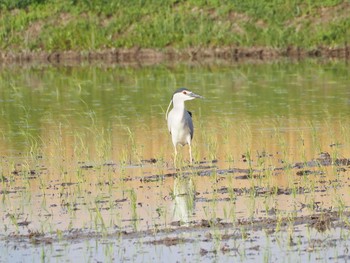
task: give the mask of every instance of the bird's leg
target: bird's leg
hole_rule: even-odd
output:
[[[190,161],[191,166],[192,164],[192,155],[191,144],[189,144],[189,149]]]
[[[174,165],[176,169],[177,152],[177,148],[175,144],[174,148],[175,152],[174,150]]]

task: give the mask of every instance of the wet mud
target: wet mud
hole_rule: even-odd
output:
[[[349,218],[350,214],[347,210],[339,211],[333,207],[323,208],[319,201],[311,203],[300,203],[293,217],[282,215],[277,216],[277,210],[272,206],[267,212],[267,217],[240,218],[231,222],[222,218],[193,220],[174,220],[168,225],[162,225],[146,230],[129,230],[117,228],[113,231],[93,231],[88,228],[74,228],[68,231],[49,233],[31,230],[31,221],[26,218],[17,221],[17,227],[27,229],[27,234],[19,233],[15,231],[1,238],[2,242],[11,247],[15,244],[18,249],[22,246],[42,246],[58,244],[62,242],[73,243],[80,243],[93,240],[127,240],[134,244],[141,242],[143,246],[155,246],[176,247],[191,246],[195,241],[199,246],[196,253],[198,257],[211,257],[219,255],[234,255],[239,256],[242,252],[242,248],[232,246],[236,242],[243,242],[245,253],[254,255],[262,252],[265,248],[258,242],[263,234],[274,240],[282,233],[287,233],[292,229],[296,234],[287,236],[285,240],[286,244],[291,251],[293,247],[298,247],[299,253],[307,253],[337,246],[344,241],[340,235],[330,238],[308,238],[306,228],[319,234],[330,233],[335,230],[349,231],[350,226],[344,218]],[[148,184],[172,178],[208,177],[216,173],[218,182],[232,173],[237,180],[256,180],[266,175],[266,169],[244,169],[240,168],[220,169],[215,160],[211,162],[200,162],[173,172],[124,178],[123,181],[140,181],[146,188]],[[332,158],[329,153],[323,152],[316,158],[309,161],[295,163],[291,165],[284,165],[282,161],[280,166],[268,168],[273,176],[277,176],[286,171],[291,172],[300,177],[319,176],[319,181],[321,185],[316,187],[315,192],[324,192],[329,187],[335,186],[324,179],[322,171],[314,168],[332,166],[340,173],[346,172],[350,165],[350,159],[344,158]],[[299,186],[294,189],[279,187],[262,187],[258,186],[246,187],[231,187],[223,185],[214,190],[216,198],[209,197],[203,192],[192,189],[193,193],[190,199],[198,203],[221,202],[235,202],[237,197],[250,195],[254,192],[254,197],[273,195],[278,196],[284,196],[309,193],[310,189]],[[30,180],[39,177],[45,172],[45,168],[40,166],[38,170],[23,171],[20,165],[16,165],[12,173],[16,177],[24,176]],[[1,190],[0,195],[10,197],[24,189],[12,188],[8,190]],[[79,204],[73,204],[63,201],[59,206],[66,206],[73,210],[79,210]],[[115,206],[129,201],[129,197],[114,199]],[[69,187],[80,183],[72,182],[59,182],[60,187]],[[82,169],[93,170],[95,165],[80,163]],[[142,164],[155,164],[159,161],[153,158],[149,160],[141,160]],[[185,197],[190,193],[178,191],[172,194]],[[315,212],[304,215],[298,215],[305,209],[309,209]],[[5,176],[0,177],[2,183],[8,183],[11,179]],[[337,258],[349,259],[348,252],[338,256]],[[220,245],[215,247],[205,245],[215,243],[220,239]],[[108,202],[102,199],[95,201],[100,205]],[[117,165],[111,162],[104,165],[112,168]],[[234,198],[227,197],[227,193],[234,193]],[[138,218],[129,220],[131,225],[133,220],[139,221],[144,219]],[[57,184],[48,187],[59,189]],[[143,207],[142,202],[138,202],[138,206]],[[112,184],[106,181],[100,184]],[[174,198],[169,195],[163,198]],[[11,217],[8,213],[5,217]]]
[[[281,233],[287,233],[291,226],[290,218],[250,220],[242,220],[235,223],[224,223],[222,219],[218,218],[212,221],[202,220],[198,222],[191,222],[190,226],[181,226],[179,222],[174,222],[171,228],[156,231],[152,230],[134,232],[120,231],[105,234],[92,232],[84,229],[77,229],[57,235],[38,233],[30,233],[26,235],[11,235],[6,238],[6,243],[8,247],[16,246],[16,251],[22,248],[50,246],[56,247],[63,242],[69,245],[79,244],[83,250],[83,243],[90,242],[103,243],[117,245],[116,240],[128,241],[139,250],[141,245],[145,249],[152,247],[169,248],[170,250],[179,249],[187,246],[191,246],[195,243],[200,246],[191,254],[190,258],[201,258],[207,260],[213,258],[221,258],[226,256],[230,259],[244,256],[244,262],[259,258],[259,254],[263,253],[266,249],[264,242],[259,242],[264,236],[276,243],[280,238]],[[296,234],[285,237],[283,245],[287,251],[308,257],[312,253],[334,248],[338,246],[344,246],[344,252],[336,257],[324,258],[328,260],[337,259],[350,259],[347,248],[348,244],[342,244],[347,240],[340,236],[330,238],[324,233],[336,230],[349,231],[349,224],[339,221],[339,214],[335,212],[322,212],[324,213],[297,217],[293,221],[292,226]],[[317,233],[311,238],[307,237],[306,231]],[[350,213],[346,212],[342,216],[349,217]],[[215,246],[215,242],[221,244]]]

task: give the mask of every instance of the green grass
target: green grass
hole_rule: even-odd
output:
[[[246,1],[190,0],[145,1],[97,0],[90,1],[84,0],[34,0],[18,1],[0,0],[0,49],[8,51],[54,51],[58,50],[93,51],[112,48],[127,48],[138,47],[162,49],[168,47],[179,49],[194,47],[219,47],[236,46],[251,47],[255,46],[264,47],[283,48],[289,46],[296,46],[306,48],[311,48],[319,46],[342,46],[350,40],[349,26],[350,22],[349,12],[350,6],[347,1],[333,0],[312,1],[298,0],[282,1],[278,0],[270,1],[250,0]]]

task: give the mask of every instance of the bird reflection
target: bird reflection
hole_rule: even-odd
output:
[[[195,206],[195,187],[192,178],[186,178],[181,176],[174,179],[174,202],[173,221],[180,221],[181,224],[185,224],[187,225],[190,221],[191,215],[193,214]]]

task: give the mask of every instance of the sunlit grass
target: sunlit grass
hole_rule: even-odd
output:
[[[179,48],[195,47],[246,46],[284,47],[293,46],[312,48],[319,46],[343,46],[349,39],[349,20],[347,16],[348,8],[343,1],[336,0],[332,1],[327,0],[315,2],[305,1],[289,1],[282,4],[276,1],[196,1],[163,1],[161,5],[157,2],[130,1],[127,4],[121,1],[75,1],[2,1],[0,7],[2,12],[0,17],[1,23],[0,32],[2,49],[12,51],[13,49],[29,51],[46,50],[50,51],[59,50],[65,50],[96,51],[108,48],[130,48],[135,47],[158,48],[172,47]]]

